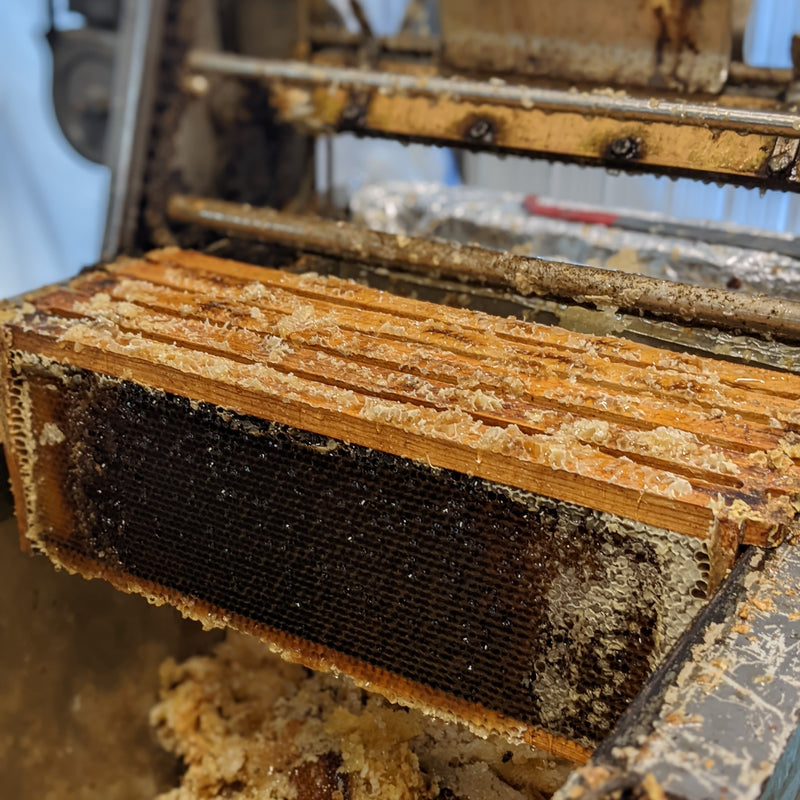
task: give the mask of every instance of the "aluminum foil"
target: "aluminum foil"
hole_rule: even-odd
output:
[[[701,233],[708,230],[708,239],[726,238],[739,244],[711,244],[705,241],[647,231],[648,224],[678,226],[682,222],[639,212],[620,210],[618,216],[632,220],[642,230],[631,230],[617,225],[589,224],[533,214],[526,209],[524,194],[463,186],[449,187],[437,184],[392,182],[362,187],[351,199],[351,209],[356,219],[373,228],[394,233],[435,237],[545,258],[627,271],[694,285],[767,294],[800,301],[800,259],[764,248],[764,242],[774,242],[776,249],[786,246],[786,238],[767,232],[710,223],[691,223]],[[559,207],[558,201],[538,198],[540,205]],[[596,210],[571,204],[572,209]],[[751,240],[760,246],[745,246]]]

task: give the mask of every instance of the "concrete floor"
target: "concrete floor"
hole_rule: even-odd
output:
[[[18,544],[18,530],[5,497],[0,497],[0,797],[22,800],[140,800],[173,786],[180,766],[159,748],[148,725],[148,711],[156,699],[159,663],[170,655],[180,658],[207,649],[217,637],[203,633],[197,624],[185,621],[171,608],[154,608],[138,597],[123,595],[100,581],[88,581],[55,570],[45,557],[21,554]]]

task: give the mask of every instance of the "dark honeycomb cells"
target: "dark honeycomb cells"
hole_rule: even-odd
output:
[[[65,493],[75,510],[78,530],[59,545],[116,566],[136,577],[178,591],[277,630],[300,637],[433,688],[585,744],[595,744],[606,733],[649,674],[663,626],[659,601],[667,581],[652,544],[586,510],[526,494],[527,502],[485,481],[148,389],[135,384],[76,371],[59,385],[57,420],[66,438]],[[626,574],[625,603],[609,602],[605,586]]]

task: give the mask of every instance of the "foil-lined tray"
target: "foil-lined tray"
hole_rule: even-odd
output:
[[[421,182],[390,182],[363,187],[351,198],[351,209],[356,218],[372,228],[393,233],[435,237],[561,261],[620,270],[700,286],[767,294],[795,300],[800,299],[800,259],[782,251],[791,250],[791,238],[756,229],[705,222],[686,223],[636,211],[599,209],[538,198],[532,204],[530,196],[519,193],[462,186],[451,187]],[[590,221],[598,217],[615,220],[612,225]]]

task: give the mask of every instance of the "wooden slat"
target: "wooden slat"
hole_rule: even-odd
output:
[[[586,336],[555,327],[523,322],[515,318],[499,318],[485,313],[453,308],[433,303],[407,299],[369,289],[352,282],[329,277],[301,276],[212,257],[168,248],[149,254],[148,259],[160,265],[191,265],[191,275],[178,273],[178,282],[191,289],[195,280],[210,276],[217,288],[253,281],[275,289],[288,286],[295,295],[359,309],[359,312],[388,310],[393,317],[401,316],[429,325],[437,323],[479,333],[489,341],[494,339],[508,346],[510,342],[537,348],[549,346],[559,351],[567,351],[587,366],[606,366],[609,361],[651,368],[655,365],[663,372],[678,371],[685,381],[689,375],[708,374],[709,363],[715,364],[713,374],[721,385],[732,388],[745,397],[752,393],[796,400],[800,399],[800,376],[756,367],[747,367],[687,354],[676,353],[610,336]],[[170,280],[170,274],[162,270],[150,270],[141,261],[123,266],[121,274],[137,275],[156,282]],[[789,410],[794,412],[794,422],[800,425],[800,410],[790,405]],[[523,356],[536,356],[537,351],[521,350]]]
[[[501,340],[491,342],[492,329],[485,333],[469,329],[434,330],[431,320],[403,324],[405,351],[401,359],[406,368],[423,376],[432,362],[441,377],[454,357],[459,362],[456,369],[491,364],[491,373],[480,371],[481,386],[488,389],[492,377],[509,387],[512,382],[533,382],[534,391],[528,391],[529,398],[536,406],[563,408],[573,405],[582,406],[583,414],[648,429],[663,425],[694,432],[702,442],[737,447],[744,452],[773,448],[784,434],[771,425],[767,409],[785,418],[782,424],[793,429],[796,405],[778,395],[779,408],[761,403],[762,393],[746,385],[715,400],[720,401],[710,409],[714,424],[709,426],[709,409],[685,398],[687,383],[699,374],[696,368],[687,375],[679,370],[659,370],[665,377],[654,394],[652,379],[653,363],[640,371],[633,391],[626,392],[622,377],[633,374],[621,368],[619,362],[602,356],[592,357],[538,343],[517,346]],[[382,354],[393,337],[386,330],[396,319],[392,315],[344,307],[303,295],[314,306],[316,315],[348,333],[381,333]],[[219,282],[200,278],[191,281],[191,291],[201,292],[211,300],[197,312],[205,319],[225,322],[240,308],[237,284],[220,286]],[[250,307],[264,312],[256,320],[247,313],[236,318],[236,325],[255,330],[270,330],[264,325],[294,311],[303,301],[284,289],[272,287],[268,298],[253,300]],[[128,283],[114,291],[115,298],[127,298],[171,312],[185,314],[186,295],[159,290],[154,285]],[[157,279],[152,265],[135,265],[124,273]],[[667,396],[670,378],[683,381],[680,397]],[[566,364],[583,366],[574,384],[566,380]],[[742,415],[741,397],[750,394],[750,416]],[[764,437],[761,428],[748,424],[752,417],[767,425]],[[172,286],[170,274],[161,273],[161,286]],[[753,382],[764,378],[737,374],[736,378]],[[646,409],[640,406],[642,395],[653,398]],[[673,356],[651,348],[662,360]],[[186,284],[183,274],[176,282]],[[679,356],[673,363],[682,366]]]
[[[800,469],[793,462],[800,380],[795,376],[669,352],[608,337],[585,336],[553,328],[400,298],[337,279],[296,275],[170,249],[74,280],[70,287],[37,297],[37,313],[10,327],[14,347],[293,426],[626,517],[700,538],[715,537],[721,525],[729,542],[774,543],[782,536],[795,513],[791,502],[800,492]]]
[[[410,357],[409,346],[392,341],[381,343],[381,361],[371,352],[368,361],[363,358],[374,343],[356,333],[347,332],[345,354],[339,354],[342,332],[316,328],[311,338],[303,330],[288,337],[293,350],[275,355],[270,345],[270,364],[280,371],[390,401],[408,402],[445,411],[454,401],[464,403],[474,418],[488,424],[503,427],[514,424],[527,434],[545,434],[558,425],[569,425],[562,411],[550,408],[531,413],[536,404],[525,399],[498,394],[498,385],[480,387],[482,405],[475,406],[475,391],[459,388],[452,380],[454,369],[436,376],[423,378],[402,371],[403,362]],[[279,338],[281,314],[271,325],[259,314],[259,328],[210,326],[196,318],[176,317],[162,312],[172,298],[159,291],[135,291],[139,287],[125,282],[112,288],[111,296],[121,295],[128,299],[122,302],[104,301],[98,307],[86,294],[74,292],[53,295],[40,305],[43,310],[64,316],[81,316],[112,322],[122,330],[141,333],[151,338],[251,363],[262,361],[265,355],[265,333]],[[604,425],[608,432],[604,450],[645,465],[686,477],[713,492],[721,485],[741,489],[744,483],[737,477],[738,470],[746,470],[751,489],[779,493],[794,492],[800,484],[800,469],[793,466],[788,470],[785,483],[776,482],[773,472],[757,465],[739,451],[720,446],[703,448],[695,459],[687,452],[685,462],[672,461],[637,445],[636,436],[624,425],[611,422]],[[718,456],[719,465],[715,467],[698,462],[712,454]],[[228,316],[225,309],[213,309],[216,320]],[[480,363],[471,358],[465,366],[478,369]],[[131,304],[131,300],[141,303],[148,300],[157,306]]]

